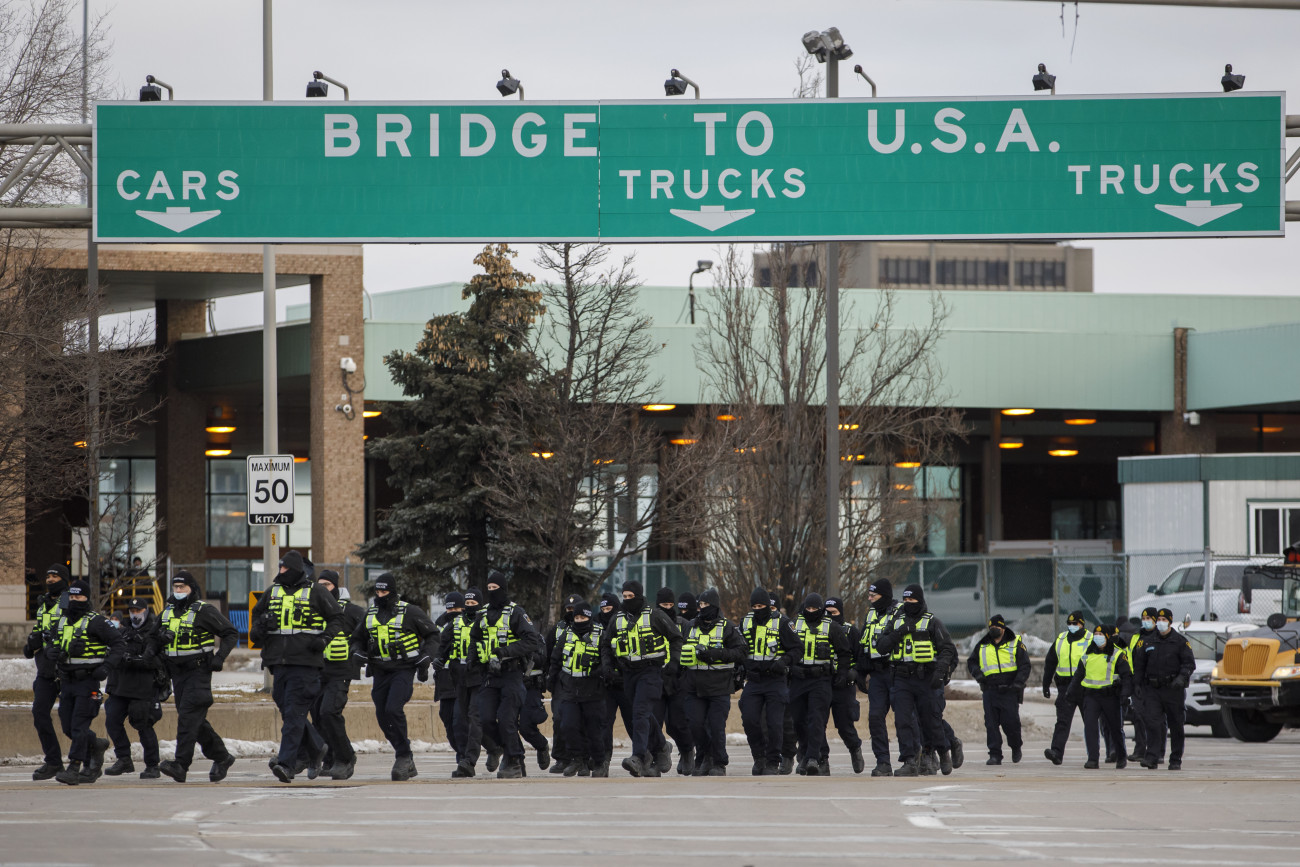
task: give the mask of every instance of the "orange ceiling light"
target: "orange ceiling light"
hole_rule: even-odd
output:
[[[1068,418],[1064,419],[1064,424],[1075,426],[1083,426],[1095,424],[1097,420],[1096,418],[1079,417],[1077,418]]]
[[[1048,452],[1049,456],[1058,457],[1073,457],[1078,455],[1079,453],[1077,449],[1053,449]]]
[[[858,430],[860,427],[860,425],[856,423],[841,423],[837,426],[839,430],[845,430],[849,431]]]
[[[213,425],[205,427],[205,432],[216,434],[229,434],[233,433],[238,429],[232,425]]]
[[[689,445],[697,443],[699,440],[692,438],[676,438],[670,439],[670,443],[674,445]]]
[[[1281,426],[1265,426],[1261,427],[1256,427],[1252,429],[1258,433],[1271,434],[1283,432],[1284,428]]]
[[[232,450],[228,448],[210,448],[205,450],[205,456],[210,457],[228,457],[232,452]]]
[[[670,411],[676,408],[676,404],[662,403],[664,404],[647,404],[642,406],[643,411],[656,412]]]
[[[305,456],[294,456],[294,462],[295,464],[308,462],[309,458]]]
[[[917,461],[899,461],[894,464],[895,468],[912,469],[921,467],[921,463]]]
[[[363,410],[363,418],[374,418],[378,417],[382,415],[382,411],[378,410]]]
[[[1031,415],[1036,411],[1031,408],[1008,408],[1001,410],[1001,414],[1008,416],[1024,416]]]
[[[730,414],[721,414],[716,416],[716,420],[721,421],[734,421],[738,419],[738,417],[734,415]]]
[[[1022,438],[1002,438],[999,444],[999,448],[1004,449],[1018,449],[1024,447],[1024,442]]]

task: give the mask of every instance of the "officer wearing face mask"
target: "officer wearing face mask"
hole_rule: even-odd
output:
[[[496,775],[504,780],[524,777],[524,753],[519,734],[519,715],[526,697],[524,673],[531,668],[530,660],[544,655],[546,645],[522,607],[509,600],[506,574],[493,569],[489,574],[487,586],[488,605],[472,627],[470,635],[471,665],[486,668],[486,676],[478,697],[479,717],[484,730],[496,740],[505,755]]]
[[[1145,720],[1147,737],[1143,767],[1155,770],[1163,759],[1167,725],[1169,742],[1169,770],[1181,770],[1185,738],[1185,692],[1195,668],[1195,660],[1189,641],[1173,628],[1173,611],[1163,607],[1155,614],[1155,633],[1138,640],[1134,655],[1136,662],[1136,681],[1144,686],[1142,712]]]
[[[454,720],[457,767],[450,776],[455,779],[470,778],[475,775],[477,762],[484,748],[488,751],[487,770],[492,771],[498,768],[502,753],[493,736],[484,732],[478,710],[478,695],[484,684],[486,672],[482,666],[471,664],[471,631],[483,611],[484,593],[477,587],[470,587],[463,593],[463,610],[442,628],[437,655],[432,666],[440,672],[445,669],[450,672],[456,692]]]
[[[1066,630],[1057,636],[1045,659],[1043,671],[1042,693],[1045,698],[1051,698],[1051,689],[1054,682],[1057,692],[1055,701],[1056,719],[1051,744],[1044,752],[1045,757],[1055,765],[1061,765],[1074,714],[1080,705],[1068,694],[1069,683],[1090,645],[1091,635],[1086,627],[1082,612],[1074,611],[1068,615]]]
[[[894,776],[915,776],[920,774],[919,760],[922,744],[917,742],[917,729],[912,726],[913,719],[919,727],[921,741],[936,747],[942,772],[949,775],[953,768],[948,739],[942,726],[942,716],[935,704],[935,690],[944,685],[955,662],[955,647],[941,621],[927,610],[922,588],[916,583],[905,588],[900,609],[876,640],[877,649],[889,653],[893,681],[891,697],[902,766]]]
[[[779,775],[783,756],[784,726],[789,698],[787,675],[799,646],[791,625],[772,607],[770,593],[762,587],[753,590],[750,599],[750,609],[741,621],[740,632],[746,651],[743,663],[746,670],[745,683],[739,704],[743,726],[753,760],[752,775]]]
[[[569,757],[561,773],[567,777],[581,776],[608,777],[608,758],[605,752],[606,716],[605,689],[600,680],[602,624],[595,620],[591,606],[579,598],[573,603],[571,621],[553,650],[549,662],[549,679],[551,683],[558,738],[563,740]]]
[[[882,652],[874,642],[896,615],[901,604],[892,597],[892,583],[887,579],[878,579],[869,586],[867,598],[870,606],[864,618],[856,650],[856,666],[860,677],[865,679],[865,691],[868,697],[868,721],[872,751],[877,763],[870,775],[874,777],[893,776],[886,716],[890,709],[890,694],[892,686],[892,674],[889,667],[889,654]]]
[[[457,728],[455,717],[456,688],[451,669],[435,657],[432,666],[435,671],[435,700],[439,707],[439,716],[453,751],[458,758],[463,753],[462,731]],[[458,591],[451,591],[444,596],[444,611],[434,622],[441,636],[446,629],[464,610],[464,595]]]
[[[54,776],[58,782],[70,785],[95,782],[100,776],[109,740],[96,737],[90,727],[102,704],[101,681],[119,664],[124,652],[120,631],[110,625],[106,617],[91,609],[88,585],[83,580],[69,581],[66,605],[52,628],[52,643],[44,652],[57,663],[60,683],[59,714],[63,732],[70,740],[67,767]]]
[[[351,682],[360,678],[360,658],[351,648],[351,637],[365,617],[365,609],[349,601],[342,601],[338,573],[332,570],[322,570],[317,580],[340,605],[342,616],[342,629],[325,647],[320,690],[312,706],[312,721],[327,746],[320,774],[337,780],[346,780],[352,776],[355,768],[356,756],[346,729],[344,713],[348,700]]]
[[[858,691],[853,678],[853,668],[847,672],[834,677],[832,684],[831,717],[842,742],[849,751],[853,773],[858,774],[865,770],[865,761],[862,754],[862,740],[856,729],[856,724],[860,718],[860,705],[857,695]],[[828,597],[825,601],[825,612],[832,622],[839,625],[846,631],[851,651],[856,653],[861,637],[853,623],[847,623],[843,611],[843,600],[839,597]]]
[[[679,757],[676,770],[679,775],[690,775],[694,767],[695,744],[687,710],[687,699],[684,689],[685,671],[672,678],[665,677],[662,698],[655,711],[656,718],[663,721],[666,733],[676,746]],[[673,621],[683,631],[692,618],[686,619],[677,603],[677,596],[671,587],[664,586],[657,592],[656,603]]]
[[[684,626],[681,659],[683,674],[682,688],[693,741],[699,751],[699,760],[694,766],[686,765],[686,770],[694,776],[725,776],[729,759],[726,748],[726,724],[730,711],[735,665],[745,659],[746,643],[740,632],[721,614],[719,591],[711,587],[699,595],[697,617]]]
[[[423,610],[399,598],[396,579],[391,573],[383,572],[373,582],[374,599],[365,616],[351,636],[353,652],[365,657],[373,677],[371,692],[378,724],[395,752],[395,760],[390,776],[393,781],[406,781],[418,775],[408,734],[405,706],[412,696],[415,676],[427,682],[435,644],[440,633]]]
[[[996,614],[990,618],[988,632],[977,644],[967,660],[967,670],[981,687],[989,758],[986,765],[1000,765],[1002,761],[1003,731],[1010,749],[1012,763],[1021,762],[1023,741],[1019,710],[1025,685],[1031,672],[1031,662],[1019,636],[1007,625],[1002,615]]]
[[[260,598],[250,616],[250,638],[261,646],[262,665],[273,673],[273,697],[282,717],[280,749],[269,769],[280,782],[290,783],[300,768],[298,756],[309,721],[308,715],[321,690],[321,675],[326,647],[344,630],[343,614],[333,594],[309,575],[300,552],[291,549],[282,556],[272,586]],[[326,748],[322,740],[308,763],[318,767]]]
[[[613,729],[616,719],[620,717],[628,740],[633,738],[633,712],[630,695],[624,688],[623,674],[615,667],[604,665],[603,655],[599,678],[605,691],[606,710],[605,714],[603,776],[608,776],[608,767],[612,757]],[[599,624],[602,628],[602,639],[612,626],[615,617],[622,607],[621,595],[610,592],[602,594],[598,615]]]
[[[1144,714],[1146,689],[1143,683],[1135,677],[1133,685],[1133,700],[1126,713],[1126,719],[1134,724],[1134,750],[1129,756],[1129,761],[1134,762],[1145,763],[1147,740]],[[1155,620],[1158,610],[1153,606],[1149,606],[1141,612],[1136,629],[1130,635],[1127,646],[1130,666],[1136,671],[1135,652],[1141,640],[1156,634]]]
[[[163,657],[172,683],[173,698],[177,713],[175,759],[160,762],[159,770],[177,782],[185,783],[197,743],[205,757],[214,762],[209,774],[210,782],[218,782],[224,779],[235,760],[221,738],[207,721],[207,712],[213,701],[211,686],[212,673],[221,671],[225,660],[238,642],[239,631],[216,607],[202,601],[198,583],[188,571],[180,570],[172,578],[172,592],[160,616],[160,626],[157,636],[159,652]]]
[[[848,678],[852,659],[847,631],[826,617],[823,598],[818,593],[807,593],[793,626],[797,648],[791,672],[789,710],[797,731],[804,755],[796,768],[796,773],[814,776],[830,776],[829,751],[825,733],[829,718],[833,681]]]
[[[1068,688],[1072,697],[1081,703],[1087,754],[1086,769],[1097,769],[1099,765],[1099,722],[1109,730],[1117,745],[1116,769],[1124,769],[1127,764],[1120,710],[1123,704],[1130,700],[1132,675],[1125,652],[1114,642],[1115,626],[1100,625],[1095,628],[1090,645],[1079,664]]]
[[[143,779],[160,778],[158,739],[153,726],[163,716],[158,690],[166,680],[161,661],[156,655],[158,621],[145,599],[135,598],[127,603],[128,616],[121,630],[124,654],[120,665],[110,673],[106,689],[108,696],[105,706],[105,728],[115,748],[116,762],[103,772],[111,777],[135,771],[131,755],[131,744],[124,726],[128,720],[139,735],[145,766],[139,777]]]
[[[33,771],[32,780],[49,780],[64,769],[62,751],[52,719],[52,711],[60,690],[57,662],[45,652],[53,643],[53,628],[61,613],[60,601],[68,586],[69,576],[66,566],[56,563],[48,568],[45,578],[45,594],[37,599],[35,624],[24,645],[24,657],[36,660],[36,676],[33,682],[34,697],[32,707],[33,721],[44,756],[43,764]]]
[[[661,731],[662,720],[655,715],[661,704],[664,680],[675,678],[680,668],[679,656],[682,638],[674,617],[657,605],[648,607],[641,582],[631,580],[624,583],[622,609],[613,616],[612,624],[602,635],[602,669],[610,673],[606,679],[612,679],[614,671],[622,674],[625,696],[630,699],[633,721],[632,732],[633,754],[622,761],[622,767],[635,777],[658,777],[671,768],[671,751]]]
[[[565,599],[562,615],[545,635],[545,658],[535,662],[533,667],[543,669],[547,684],[552,694],[551,705],[553,716],[553,745],[550,751],[551,764],[549,769],[551,774],[563,774],[576,755],[564,740],[565,734],[559,723],[562,713],[562,704],[568,697],[556,694],[557,675],[550,670],[556,647],[563,644],[565,634],[573,624],[575,606],[583,602],[582,598],[576,594],[571,594]]]

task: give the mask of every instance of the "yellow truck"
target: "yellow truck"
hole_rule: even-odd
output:
[[[1281,590],[1281,611],[1270,615],[1263,627],[1234,637],[1225,644],[1222,657],[1211,674],[1211,691],[1214,702],[1220,706],[1224,725],[1233,737],[1245,742],[1265,742],[1273,739],[1285,727],[1300,726],[1300,543],[1287,548],[1279,563],[1248,566],[1242,581],[1242,599],[1249,606],[1254,589]]]

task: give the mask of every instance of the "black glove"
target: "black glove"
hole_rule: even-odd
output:
[[[36,651],[41,648],[42,641],[35,632],[29,635],[24,647],[24,656],[29,659],[34,658]]]
[[[933,689],[938,689],[943,687],[945,682],[945,675],[940,671],[935,671],[930,678],[930,687]]]
[[[429,678],[429,669],[428,665],[422,665],[417,670],[417,679],[421,682],[427,682]]]
[[[803,666],[797,665],[793,667],[790,673],[792,678],[797,679],[805,679],[807,674],[806,670]]]
[[[866,674],[860,671],[857,671],[854,677],[854,682],[861,693],[868,693],[868,678]]]
[[[493,656],[488,661],[487,666],[490,673],[494,675],[499,674],[502,668],[502,663],[500,657]]]
[[[319,636],[311,636],[306,643],[306,647],[313,653],[321,653],[325,650],[327,643],[323,637]]]
[[[663,667],[663,676],[668,677],[676,677],[680,671],[680,663],[676,661],[670,661]]]
[[[788,668],[786,664],[780,660],[772,660],[770,664],[770,668],[769,670],[771,674],[778,677],[786,675],[788,672]]]
[[[62,648],[57,645],[50,645],[45,648],[44,652],[47,659],[56,662],[63,662],[68,658],[66,653]]]
[[[432,669],[438,672],[445,670],[446,666],[445,660],[439,658],[432,660]]]
[[[708,647],[697,650],[697,659],[705,663],[711,664],[721,661],[722,652],[720,648]]]
[[[849,673],[836,673],[832,679],[832,685],[833,689],[843,689],[851,684]]]
[[[94,679],[103,681],[108,675],[109,671],[107,666],[101,664],[94,669],[92,673]]]
[[[996,690],[999,692],[1006,692],[1011,691],[1015,688],[1011,684],[1007,684],[1003,683],[996,686]]]
[[[598,670],[598,676],[602,682],[607,688],[613,685],[615,681],[615,672],[613,666],[606,664],[602,664]]]
[[[219,672],[223,670],[225,658],[214,655],[208,659],[207,667],[209,672]]]
[[[1044,684],[1042,688],[1042,693],[1044,698],[1051,699],[1051,688],[1049,684]]]
[[[1173,679],[1170,683],[1170,686],[1179,689],[1186,689],[1188,685],[1187,678],[1180,674]]]

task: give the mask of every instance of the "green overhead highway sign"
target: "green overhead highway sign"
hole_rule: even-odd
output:
[[[95,238],[102,242],[424,242],[582,240],[637,241],[1248,236],[1283,235],[1285,106],[1281,93],[1017,98],[547,103],[100,103],[95,114]]]

